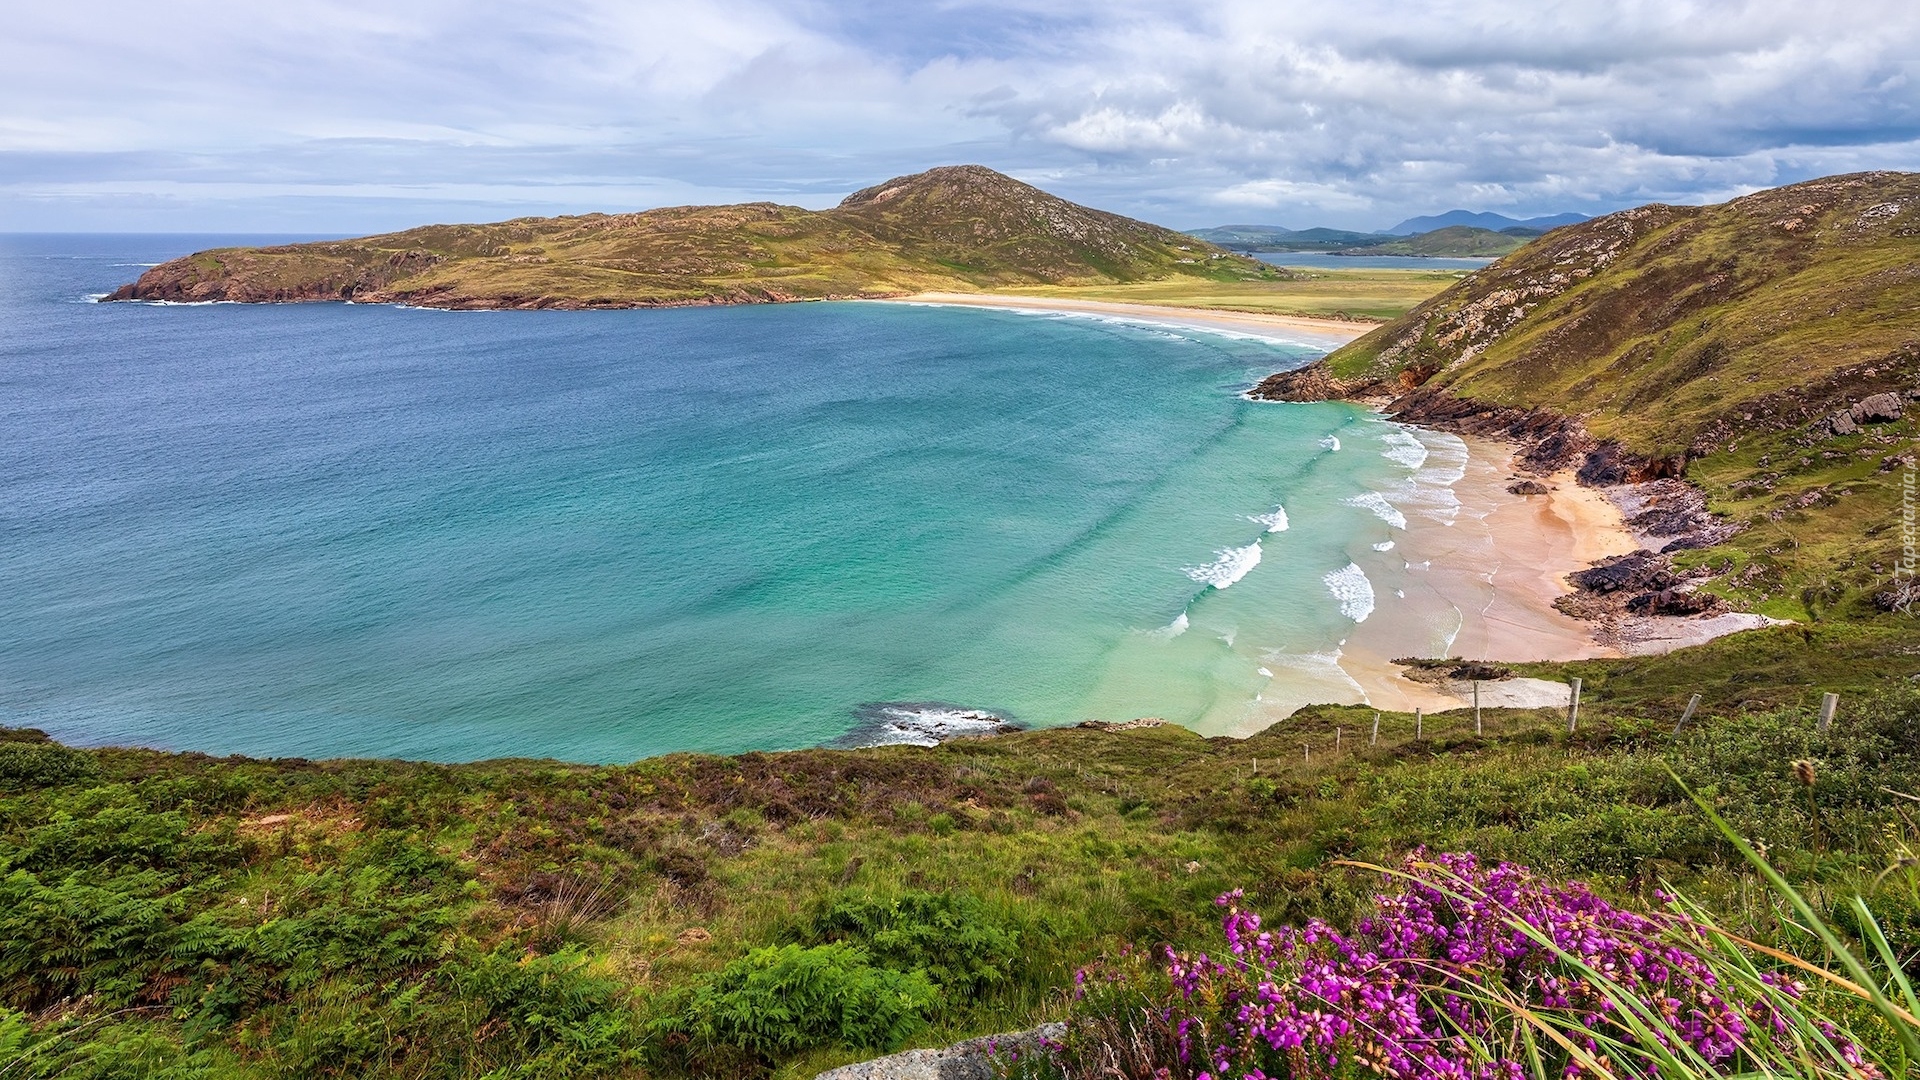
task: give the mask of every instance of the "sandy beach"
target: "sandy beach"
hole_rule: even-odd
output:
[[[1058,298],[1040,298],[1007,295],[929,292],[877,302],[930,304],[1101,316],[1144,322],[1228,331],[1334,348],[1364,335],[1379,324],[1263,313]]]
[[[1394,658],[1433,656],[1435,638],[1451,636],[1447,656],[1496,662],[1559,661],[1659,652],[1765,624],[1761,617],[1729,613],[1712,618],[1639,618],[1628,637],[1556,610],[1554,602],[1571,591],[1566,576],[1606,558],[1644,547],[1605,492],[1580,486],[1570,471],[1539,479],[1550,489],[1545,494],[1519,495],[1507,490],[1517,477],[1514,446],[1497,440],[1423,431],[1420,438],[1437,451],[1466,452],[1457,480],[1417,483],[1395,500],[1407,520],[1388,551],[1357,540],[1348,554],[1373,585],[1375,608],[1332,653],[1270,658],[1273,680],[1238,724],[1209,734],[1247,735],[1273,725],[1310,703],[1370,704],[1385,710],[1438,712],[1471,707],[1471,685],[1409,680]],[[1249,334],[1334,348],[1370,331],[1372,324],[1282,315],[1085,300],[956,293],[926,293],[885,301],[1068,313]],[[1481,684],[1481,703],[1489,708],[1564,705],[1569,691],[1564,683],[1516,678]]]
[[[1594,639],[1595,626],[1557,611],[1552,603],[1569,590],[1564,576],[1602,558],[1632,551],[1638,546],[1620,511],[1594,490],[1578,487],[1569,473],[1549,478],[1547,494],[1524,496],[1507,491],[1514,475],[1512,447],[1492,440],[1459,437],[1467,455],[1459,478],[1450,485],[1452,499],[1423,510],[1436,493],[1418,491],[1400,502],[1408,527],[1395,532],[1394,547],[1384,553],[1360,543],[1349,554],[1375,584],[1376,609],[1342,641],[1337,656],[1318,657],[1273,684],[1234,735],[1250,734],[1281,720],[1303,706],[1316,703],[1371,704],[1384,710],[1437,712],[1468,706],[1461,688],[1407,679],[1394,658],[1431,655],[1435,634],[1452,634],[1449,655],[1471,660],[1544,661],[1621,655]],[[1564,701],[1565,686],[1518,679],[1483,685],[1482,704],[1527,707]],[[1435,445],[1457,437],[1428,432]]]

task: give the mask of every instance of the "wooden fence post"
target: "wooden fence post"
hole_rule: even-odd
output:
[[[1482,720],[1480,700],[1480,684],[1477,679],[1473,684],[1473,702],[1475,731],[1476,737],[1483,734]]]
[[[1370,740],[1370,745],[1377,745],[1380,723],[1381,714],[1376,710],[1373,718],[1371,735]]]
[[[1571,689],[1568,716],[1568,733],[1572,733],[1576,731],[1582,688],[1582,680],[1578,677],[1573,677],[1571,681]]]
[[[1416,727],[1416,739],[1423,738],[1423,716],[1422,709],[1417,707],[1415,711]]]
[[[1695,693],[1691,697],[1682,716],[1673,732],[1677,736],[1684,724],[1688,722],[1694,714],[1701,700],[1701,694]]]
[[[1818,730],[1823,733],[1828,730],[1836,714],[1839,697],[1837,693],[1828,692],[1823,695],[1818,725]]]

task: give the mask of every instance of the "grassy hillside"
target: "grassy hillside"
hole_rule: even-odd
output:
[[[1186,234],[1229,249],[1244,251],[1327,251],[1368,246],[1387,242],[1393,238],[1386,235],[1316,227],[1302,230],[1293,230],[1275,226],[1251,225],[1228,225],[1207,229],[1191,230]]]
[[[938,747],[658,758],[626,767],[222,759],[134,750],[71,751],[24,731],[0,736],[0,1069],[26,1077],[807,1076],[896,1044],[931,1045],[1057,1015],[1076,966],[1130,946],[1206,946],[1214,931],[1213,896],[1236,886],[1273,919],[1348,916],[1376,882],[1336,860],[1387,857],[1421,844],[1521,860],[1552,874],[1592,878],[1608,894],[1643,904],[1663,881],[1688,888],[1747,932],[1787,948],[1810,949],[1666,773],[1673,766],[1824,903],[1866,889],[1903,956],[1920,949],[1920,897],[1911,868],[1875,879],[1920,839],[1884,787],[1906,790],[1920,761],[1920,700],[1910,693],[1849,698],[1833,731],[1819,733],[1804,703],[1741,714],[1716,695],[1691,729],[1674,738],[1671,713],[1597,689],[1574,736],[1558,712],[1491,711],[1477,736],[1467,715],[1383,718],[1379,745],[1367,745],[1370,711],[1328,707],[1251,740],[1204,739],[1172,726],[1119,731],[1055,729]],[[1814,804],[1787,763],[1804,757],[1820,768]]]
[[[958,166],[902,177],[852,195],[835,209],[819,212],[767,203],[662,209],[639,213],[520,219],[496,224],[433,226],[355,240],[202,252],[155,267],[110,299],[399,302],[449,308],[580,308],[759,302],[900,294],[933,289],[973,290],[1007,284],[1107,283],[1158,279],[1261,280],[1279,276],[1255,261],[1173,231],[1073,204],[980,166]]]
[[[1571,418],[1577,426],[1557,436],[1565,449],[1614,445],[1653,472],[1680,471],[1707,491],[1710,508],[1741,528],[1723,544],[1675,556],[1682,569],[1717,573],[1705,587],[1755,611],[1798,620],[1852,619],[1913,628],[1905,610],[1890,612],[1904,545],[1900,525],[1905,480],[1919,428],[1907,394],[1920,388],[1920,174],[1868,173],[1796,184],[1708,207],[1647,206],[1557,230],[1457,284],[1299,376],[1283,377],[1271,388],[1276,396],[1406,395],[1397,408],[1433,413],[1435,401],[1465,402],[1481,410],[1510,410],[1513,430],[1548,430],[1547,415]],[[1828,418],[1877,394],[1892,394],[1905,416],[1835,424]]]
[[[1505,255],[1523,246],[1525,240],[1517,236],[1470,226],[1451,226],[1397,240],[1356,248],[1354,252],[1373,255],[1399,255],[1433,257],[1497,257]]]

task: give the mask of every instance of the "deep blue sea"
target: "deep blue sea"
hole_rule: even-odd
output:
[[[101,304],[90,301],[157,262],[224,241],[194,236],[0,237],[0,724],[37,726],[78,744],[130,743],[222,753],[470,759],[514,755],[617,762],[675,750],[732,751],[906,738],[979,709],[1032,726],[1155,715],[1217,732],[1242,724],[1274,681],[1321,662],[1375,601],[1360,559],[1393,534],[1396,510],[1380,501],[1452,450],[1347,405],[1265,406],[1239,396],[1257,378],[1317,355],[1321,347],[1090,318],[868,303],[606,312],[453,313],[392,307]]]

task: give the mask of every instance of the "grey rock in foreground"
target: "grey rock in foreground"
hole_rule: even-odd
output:
[[[1012,1050],[1026,1056],[1039,1050],[1041,1040],[1060,1041],[1065,1037],[1065,1023],[1050,1023],[1028,1031],[972,1039],[943,1049],[909,1051],[869,1061],[840,1067],[817,1075],[815,1080],[994,1080],[999,1074],[994,1062],[996,1057],[1004,1060]]]

